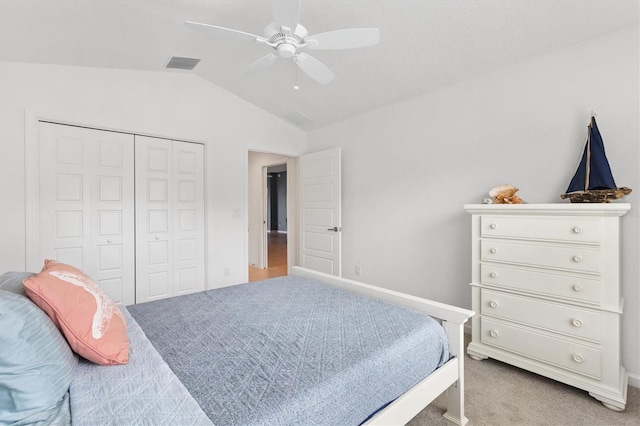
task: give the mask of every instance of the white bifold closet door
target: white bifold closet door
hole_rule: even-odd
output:
[[[205,290],[204,167],[204,150],[203,145],[135,135],[135,206],[136,228],[136,303]]]
[[[106,293],[117,302],[131,304],[135,303],[134,273],[134,135],[41,122],[39,126],[38,163],[38,210],[39,220],[37,249],[29,252],[31,268],[41,263],[44,258],[54,259],[77,267],[93,278]]]

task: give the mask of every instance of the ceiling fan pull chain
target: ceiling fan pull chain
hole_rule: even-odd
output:
[[[295,78],[293,89],[295,90],[299,90],[300,88],[298,82],[298,65],[294,66]]]

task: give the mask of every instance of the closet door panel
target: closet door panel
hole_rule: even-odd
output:
[[[155,138],[136,136],[136,191],[137,291],[136,302],[141,302],[203,290],[205,286],[204,253],[204,151],[203,145]]]
[[[134,147],[132,135],[107,132],[98,132],[96,140],[96,150],[91,154],[95,156],[96,190],[92,191],[92,203],[95,207],[90,228],[92,230],[97,252],[97,263],[94,277],[105,291],[109,292],[115,301],[131,304],[135,303],[134,220]]]
[[[134,190],[133,151],[133,135],[48,123],[39,123],[39,240],[38,257],[55,259],[72,265],[84,271],[115,301],[130,304],[135,302],[134,275],[134,225],[133,202]]]
[[[173,237],[171,224],[173,220],[171,185],[172,165],[172,148],[171,141],[141,136],[136,136],[135,141],[136,181],[136,260],[137,264],[136,273],[136,299],[137,303],[168,297],[172,295],[171,286],[172,286],[171,267],[173,259],[170,242]]]
[[[175,208],[176,216],[174,220],[174,263],[175,295],[204,290],[205,286],[204,255],[204,222],[204,150],[203,145],[176,141],[173,145],[174,149],[174,176]]]
[[[54,259],[71,264],[83,270],[91,263],[84,259],[86,254],[85,248],[88,237],[88,219],[91,207],[85,201],[88,190],[84,174],[85,166],[85,150],[90,150],[90,137],[84,129],[41,123],[39,127],[39,238],[38,268],[45,258]]]

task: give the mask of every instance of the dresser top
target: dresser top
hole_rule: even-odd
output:
[[[539,215],[556,215],[579,216],[624,216],[631,208],[630,203],[548,203],[546,204],[465,204],[464,208],[468,213],[475,214],[506,214]]]

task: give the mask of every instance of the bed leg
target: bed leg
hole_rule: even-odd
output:
[[[451,355],[457,357],[458,363],[458,381],[447,389],[447,410],[443,417],[458,425],[463,426],[467,424],[469,420],[464,415],[464,335],[463,324],[454,324],[447,322],[443,324],[449,339],[450,351]]]

